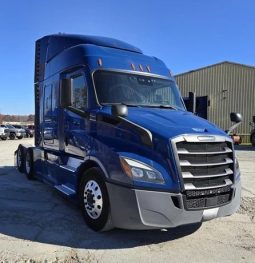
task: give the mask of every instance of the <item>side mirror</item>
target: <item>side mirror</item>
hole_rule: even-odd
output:
[[[72,105],[72,90],[71,92],[72,84],[72,80],[70,79],[61,79],[60,84],[60,106],[63,108],[65,108]]]
[[[236,113],[232,112],[231,114],[230,112],[230,116],[231,122],[239,123],[242,122],[243,119],[241,114],[240,113]]]
[[[112,104],[111,111],[112,115],[115,117],[126,117],[128,114],[128,107],[126,105],[120,104],[114,104],[113,106]]]

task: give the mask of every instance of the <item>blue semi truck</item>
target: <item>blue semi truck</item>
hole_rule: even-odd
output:
[[[140,49],[119,40],[102,37],[61,34],[57,34],[44,37],[36,41],[35,64],[35,146],[20,144],[16,152],[17,169],[26,174],[29,179],[37,179],[46,182],[68,197],[79,203],[85,220],[89,227],[97,231],[108,230],[115,227],[129,229],[171,228],[181,225],[197,223],[219,217],[230,215],[239,208],[241,187],[239,168],[231,138],[223,131],[211,123],[187,111],[178,88],[172,75],[164,63],[157,58],[145,55]],[[241,117],[237,114],[232,114],[232,121],[239,122]]]

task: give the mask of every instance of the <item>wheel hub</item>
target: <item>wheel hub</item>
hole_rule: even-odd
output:
[[[102,193],[100,187],[95,180],[91,180],[86,183],[84,191],[84,206],[87,213],[92,219],[96,219],[101,215],[102,211],[103,204]]]

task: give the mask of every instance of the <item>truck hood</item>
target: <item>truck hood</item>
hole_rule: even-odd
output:
[[[171,138],[181,134],[197,134],[197,133],[206,135],[210,134],[226,136],[226,133],[215,125],[202,118],[198,117],[191,113],[186,111],[167,109],[156,108],[134,107],[128,107],[128,115],[126,119],[140,126],[149,130],[153,133],[166,138]],[[106,111],[110,113],[110,109],[109,108]]]

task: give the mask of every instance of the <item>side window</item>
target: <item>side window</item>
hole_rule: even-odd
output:
[[[77,108],[75,109],[84,110],[86,107],[87,109],[87,86],[83,75],[79,75],[77,76],[71,77],[72,81],[72,107]]]
[[[44,91],[44,120],[47,121],[51,120],[52,112],[52,85],[47,85],[49,86],[45,86]]]

